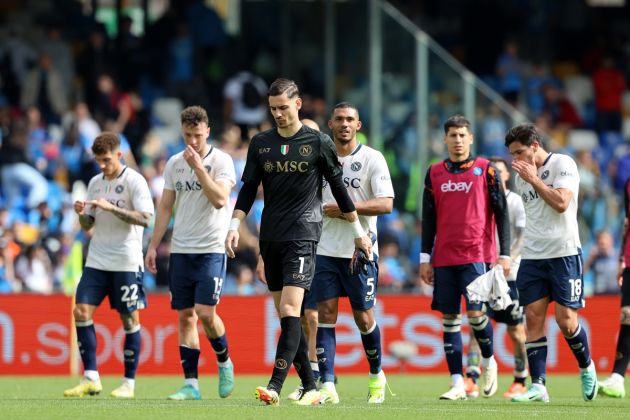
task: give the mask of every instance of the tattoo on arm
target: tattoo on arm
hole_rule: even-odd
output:
[[[150,215],[147,213],[143,213],[122,208],[117,207],[113,207],[114,208],[110,211],[121,220],[127,223],[147,227],[149,222]]]
[[[92,216],[81,214],[83,215],[79,215],[79,222],[82,228],[83,229],[87,231],[91,229],[94,225],[94,219]]]

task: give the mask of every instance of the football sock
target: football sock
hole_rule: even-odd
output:
[[[629,364],[630,360],[630,325],[621,325],[621,328],[619,334],[616,351],[616,356],[613,369],[613,372],[618,374],[624,376]]]
[[[375,321],[374,325],[365,332],[361,332],[361,338],[370,368],[370,373],[377,374],[381,371],[381,342],[380,329]]]
[[[478,317],[473,317],[468,320],[473,330],[474,335],[477,340],[483,358],[489,358],[493,356],[493,331],[491,323],[488,317],[485,314]]]
[[[286,316],[280,319],[281,329],[281,333],[278,342],[274,366],[272,376],[269,382],[268,388],[280,392],[289,371],[289,369],[297,352],[300,341],[301,326],[299,317]]]
[[[586,368],[590,365],[591,360],[586,331],[578,323],[578,327],[575,333],[570,337],[565,337],[565,339],[569,345],[577,361],[580,368]]]
[[[188,379],[194,378],[194,379],[198,378],[198,364],[200,353],[200,349],[194,349],[181,345],[179,347],[181,362],[184,373],[185,378]]]
[[[474,351],[467,354],[467,361],[466,376],[472,379],[476,383],[480,376],[480,369],[481,357],[479,353]]]
[[[125,330],[125,336],[123,356],[124,356],[124,377],[130,379],[135,379],[136,371],[139,363],[141,347],[141,327],[139,323],[130,330]]]
[[[530,372],[533,384],[545,385],[546,379],[546,369],[547,347],[547,339],[545,335],[537,340],[525,343]]]
[[[515,382],[518,382],[524,384],[526,380],[527,370],[524,358],[515,355],[514,360],[515,365],[514,374],[514,378]]]
[[[77,336],[78,346],[84,368],[84,370],[97,371],[96,350],[97,345],[95,329],[93,324],[93,320],[88,320],[86,321],[75,321],[75,325]]]
[[[310,362],[308,356],[308,342],[303,330],[300,327],[300,339],[297,351],[293,361],[293,363],[300,378],[305,392],[307,392],[316,388],[314,377]]]
[[[335,378],[334,371],[334,365],[336,353],[336,335],[335,324],[325,324],[319,323],[316,338],[316,349],[318,360],[321,382],[334,382]]]
[[[228,352],[228,348],[226,334],[216,338],[212,338],[208,337],[212,347],[216,355],[218,362],[221,363],[227,362],[229,357]]]
[[[319,366],[317,361],[309,360],[309,363],[311,367],[311,369],[313,373],[313,378],[316,383],[318,381],[320,377]]]
[[[462,376],[463,370],[462,356],[463,350],[461,331],[461,319],[449,319],[443,318],[443,342],[445,355],[450,374],[453,375],[457,374]]]

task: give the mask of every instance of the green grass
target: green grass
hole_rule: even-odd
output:
[[[453,402],[438,400],[438,396],[448,388],[448,375],[400,375],[388,374],[388,380],[396,396],[387,395],[385,403],[381,406],[366,405],[367,383],[366,375],[341,375],[338,389],[342,402],[335,406],[303,407],[293,406],[283,399],[280,407],[265,407],[253,398],[255,386],[266,384],[267,376],[237,376],[235,393],[226,400],[218,399],[216,377],[203,377],[200,382],[203,397],[201,401],[174,402],[164,399],[182,384],[182,378],[174,376],[139,376],[136,387],[136,400],[116,400],[108,396],[110,391],[119,384],[120,377],[103,377],[104,392],[99,396],[74,399],[61,397],[63,390],[75,385],[79,379],[67,377],[0,377],[0,418],[12,419],[16,418],[43,419],[55,418],[138,419],[173,419],[216,418],[233,420],[242,419],[272,419],[297,418],[301,420],[319,418],[368,419],[377,418],[385,420],[390,418],[465,419],[570,418],[574,419],[589,418],[630,418],[630,399],[613,399],[602,397],[586,404],[580,396],[580,384],[577,375],[551,375],[548,386],[551,397],[551,403],[514,404],[501,397],[511,379],[508,375],[501,377],[499,390],[493,398]],[[287,380],[283,395],[287,395],[297,384],[297,378],[292,376]]]

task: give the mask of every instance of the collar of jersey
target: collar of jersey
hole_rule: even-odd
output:
[[[126,171],[127,167],[128,166],[123,166],[123,169],[118,176],[113,179],[119,179],[123,174]],[[102,177],[103,180],[108,180],[105,177],[104,173]]]

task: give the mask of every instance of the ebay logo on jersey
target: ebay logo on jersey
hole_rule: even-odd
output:
[[[450,179],[447,183],[443,183],[441,186],[441,191],[444,192],[458,192],[463,191],[467,194],[469,192],[472,186],[472,181],[467,183],[465,182],[452,182]]]

